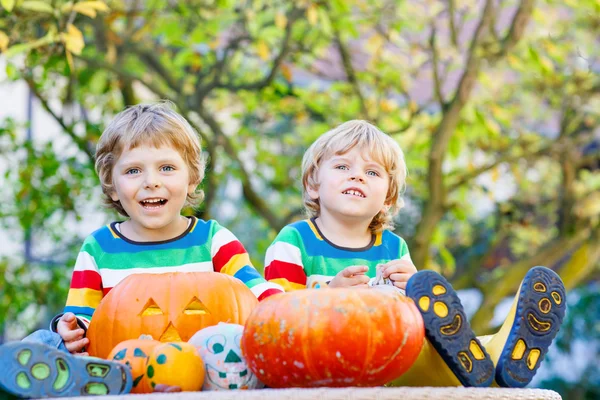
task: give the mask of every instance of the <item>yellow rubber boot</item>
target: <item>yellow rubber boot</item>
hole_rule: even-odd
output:
[[[400,377],[389,384],[388,386],[434,386],[438,387],[443,386],[462,386],[462,384],[446,364],[442,358],[428,340],[426,339],[418,358],[408,371],[407,371]]]

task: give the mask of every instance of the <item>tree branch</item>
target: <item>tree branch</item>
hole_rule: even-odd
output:
[[[37,88],[35,82],[29,77],[24,77],[31,91],[40,102],[43,108],[51,115],[78,147],[82,151],[87,155],[92,165],[94,161],[94,152],[89,143],[85,139],[78,136],[73,129],[73,126],[69,126],[64,120],[64,119],[53,111],[49,105],[48,101],[44,98]]]
[[[197,104],[201,104],[206,96],[221,83],[221,78],[226,68],[227,63],[230,58],[230,52],[235,52],[243,41],[251,39],[247,36],[239,36],[230,41],[227,47],[223,51],[222,57],[213,64],[207,74],[199,74],[197,78],[195,100]],[[214,70],[214,75],[212,80],[203,86],[203,77],[210,75]]]
[[[455,11],[455,4],[454,0],[448,0],[449,27],[450,33],[451,42],[455,48],[458,48],[459,44],[458,43],[458,35],[454,19]]]
[[[244,197],[263,218],[268,222],[272,229],[279,231],[285,224],[272,210],[272,209],[254,189],[252,186],[249,175],[245,168],[229,138],[224,133],[216,120],[207,112],[206,107],[199,107],[198,113],[202,119],[211,129],[229,157],[239,165],[239,172],[240,170]]]
[[[508,32],[501,42],[500,50],[495,54],[489,57],[492,62],[503,57],[521,40],[534,8],[535,0],[522,0],[513,18]]]
[[[268,73],[263,78],[251,83],[238,84],[224,83],[219,81],[215,81],[210,85],[210,89],[215,88],[223,88],[232,91],[249,90],[260,90],[270,85],[274,79],[283,61],[290,49],[290,43],[293,24],[300,18],[301,10],[295,8],[289,12],[284,38],[281,43],[280,50],[272,63]],[[207,94],[209,92],[205,90]]]
[[[481,60],[481,56],[478,50],[488,26],[493,12],[493,0],[487,0],[480,20],[475,32],[471,43],[465,68],[458,85],[455,95],[449,104],[445,113],[432,138],[432,144],[429,156],[428,177],[429,196],[421,220],[417,226],[412,253],[415,264],[419,267],[426,266],[429,250],[429,243],[435,228],[445,212],[445,200],[446,194],[443,179],[442,166],[449,141],[456,128],[460,119],[460,114],[470,95],[479,71]]]
[[[119,76],[133,81],[137,81],[141,83],[158,96],[163,99],[169,99],[177,97],[173,96],[165,91],[156,84],[148,80],[144,79],[126,71],[119,67],[105,62],[101,60],[91,58],[84,56],[75,56],[79,59],[85,62],[89,66],[93,68],[106,70],[114,73]]]
[[[136,43],[131,42],[126,45],[126,49],[131,51],[139,56],[139,58],[147,64],[151,69],[155,71],[158,76],[163,79],[168,86],[175,92],[180,93],[182,90],[182,85],[181,81],[176,79],[171,73],[161,62],[157,57],[157,53],[149,50],[140,48]]]
[[[561,260],[565,255],[577,250],[584,243],[589,239],[590,229],[582,229],[572,236],[561,236],[550,242],[541,249],[537,253],[530,257],[507,266],[499,267],[504,273],[500,276],[494,275],[493,279],[490,278],[483,286],[482,292],[484,295],[484,299],[478,310],[473,317],[471,324],[473,330],[480,334],[488,334],[492,328],[488,324],[493,311],[502,299],[514,293],[528,270],[534,266],[541,265],[551,267]]]
[[[556,141],[526,154],[513,154],[509,149],[505,154],[498,157],[492,162],[477,168],[460,176],[454,177],[454,181],[448,184],[447,191],[449,193],[468,183],[482,174],[504,163],[511,163],[526,158],[535,157],[541,155],[546,155],[555,153],[563,144],[564,141]]]
[[[439,75],[439,58],[438,53],[436,47],[436,28],[434,22],[432,22],[432,27],[429,42],[430,47],[431,51],[432,63],[432,70],[433,80],[434,94],[440,106],[442,113],[444,113],[447,107],[447,105],[443,97],[442,86]]]
[[[369,120],[369,114],[364,97],[361,91],[360,85],[356,77],[355,71],[353,66],[351,57],[348,50],[343,42],[338,28],[336,23],[333,23],[334,39],[338,49],[347,79],[354,91],[359,101],[360,106],[363,118]]]

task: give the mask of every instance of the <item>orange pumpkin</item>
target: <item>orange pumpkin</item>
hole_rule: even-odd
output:
[[[242,339],[242,349],[248,365],[261,381],[272,388],[295,387],[316,387],[375,386],[382,385],[400,376],[413,364],[421,350],[424,339],[424,326],[422,318],[413,301],[392,291],[377,290],[370,288],[325,289],[297,291],[267,298],[256,307],[246,323]]]
[[[145,377],[146,367],[148,357],[156,346],[161,345],[161,342],[154,340],[149,335],[143,335],[138,339],[127,340],[118,344],[108,355],[107,359],[119,362],[127,365],[131,367],[133,382],[132,393],[150,393],[154,390],[146,383]]]
[[[90,355],[105,358],[116,345],[126,340],[138,338],[141,334],[147,334],[162,342],[188,341],[197,331],[220,322],[244,324],[250,313],[259,302],[253,294],[240,280],[222,273],[210,272],[194,272],[192,273],[138,274],[129,276],[112,289],[103,299],[95,311],[87,333],[90,342],[88,349]]]
[[[146,371],[146,378],[152,389],[158,384],[162,384],[170,386],[179,386],[182,391],[200,391],[204,382],[205,370],[204,363],[195,346],[189,343],[179,342],[161,344],[154,348],[152,353],[148,359]]]

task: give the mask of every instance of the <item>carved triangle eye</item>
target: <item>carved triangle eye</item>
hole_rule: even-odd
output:
[[[161,309],[152,298],[150,298],[139,315],[144,316],[162,315],[164,314],[162,310]]]
[[[196,297],[194,297],[191,302],[187,305],[184,311],[184,314],[189,315],[197,315],[210,314],[209,310],[205,307],[203,303]]]

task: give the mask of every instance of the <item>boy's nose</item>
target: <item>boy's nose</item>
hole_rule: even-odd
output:
[[[145,182],[145,188],[156,188],[160,187],[160,180],[155,177],[156,176],[151,175],[147,175]]]
[[[364,177],[362,175],[358,174],[353,174],[350,176],[350,180],[352,181],[356,181],[356,180],[362,183],[364,183]]]

